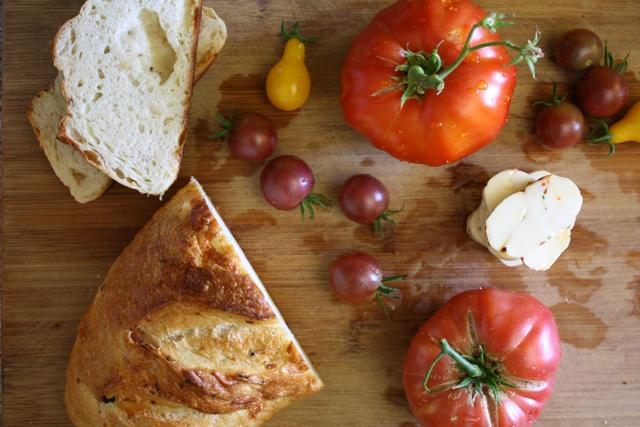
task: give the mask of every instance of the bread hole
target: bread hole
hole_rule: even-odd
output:
[[[138,184],[137,181],[129,177],[125,178],[126,182],[132,185],[136,185]]]
[[[100,79],[104,79],[105,77],[105,75],[102,69],[98,69],[98,75]]]
[[[164,126],[167,127],[172,124],[175,120],[174,118],[170,117],[169,117],[164,120]]]
[[[89,150],[82,152],[89,162],[94,164],[97,165],[101,165],[102,163],[98,154],[93,151]]]
[[[140,134],[144,134],[145,130],[145,126],[143,124],[139,124],[138,127],[139,132]]]
[[[103,53],[105,54],[109,54],[111,51],[111,50],[110,46],[106,46],[104,49]]]
[[[125,179],[125,175],[121,169],[117,168],[115,170],[116,175],[121,179]]]
[[[95,102],[99,100],[99,99],[103,97],[103,96],[102,92],[98,92],[94,95],[93,102]]]
[[[163,84],[173,73],[177,58],[176,53],[167,39],[166,33],[160,23],[158,14],[154,11],[147,9],[143,9],[140,13],[139,18],[141,22],[149,44],[152,68],[150,66],[150,71],[159,75],[161,84]]]
[[[83,87],[84,83],[84,82],[85,81],[81,80],[79,81],[77,86],[80,88],[81,87]]]
[[[76,142],[81,143],[85,140],[75,128],[70,128],[69,131],[71,138],[72,139]]]
[[[75,55],[77,52],[77,46],[75,45],[73,46],[71,51],[72,55]]]
[[[75,43],[75,42],[77,38],[76,31],[71,29],[70,38],[71,43]],[[73,53],[75,53],[74,51]]]

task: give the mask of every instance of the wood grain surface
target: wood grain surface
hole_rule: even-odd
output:
[[[442,303],[457,292],[486,284],[531,293],[550,306],[559,322],[564,355],[557,388],[538,425],[545,426],[640,426],[640,144],[626,144],[613,159],[606,157],[605,149],[585,145],[563,152],[544,151],[531,134],[534,112],[530,104],[550,93],[551,81],[574,82],[577,76],[563,73],[549,60],[542,61],[536,82],[521,68],[510,119],[502,135],[491,146],[457,164],[439,168],[404,164],[375,149],[343,122],[339,105],[339,77],[341,64],[351,39],[388,0],[222,0],[208,3],[229,23],[229,41],[217,62],[197,86],[190,115],[190,131],[180,175],[168,198],[193,174],[202,182],[326,382],[326,390],[284,411],[270,423],[274,426],[415,426],[400,385],[403,354],[415,331]],[[5,33],[3,105],[2,304],[3,426],[67,426],[63,402],[64,372],[78,322],[110,264],[162,202],[115,185],[101,199],[85,206],[75,203],[53,173],[35,139],[24,112],[29,99],[54,78],[48,46],[58,27],[80,9],[81,0],[19,0],[4,2]],[[259,190],[259,167],[231,158],[225,145],[206,138],[216,128],[214,117],[217,110],[255,110],[271,116],[279,128],[279,152],[300,155],[316,170],[317,190],[334,198],[341,182],[356,171],[374,174],[388,185],[394,207],[405,206],[396,229],[382,241],[373,237],[368,229],[347,221],[336,208],[301,226],[297,212],[277,212],[264,202]],[[477,203],[487,177],[511,167],[533,170],[543,168],[573,179],[583,191],[585,200],[571,247],[547,274],[506,268],[465,235],[464,220]],[[484,8],[517,14],[517,26],[505,32],[514,40],[523,41],[539,26],[547,49],[564,30],[584,26],[596,30],[619,56],[631,50],[631,70],[640,70],[640,0],[479,0]],[[327,268],[337,254],[356,248],[376,255],[388,274],[408,274],[403,303],[387,321],[377,306],[353,307],[338,303],[327,288]],[[263,84],[267,71],[282,51],[278,29],[281,19],[299,20],[303,29],[320,40],[309,48],[308,63],[313,79],[312,97],[301,112],[285,114],[275,111],[264,98]],[[632,71],[628,73],[633,101],[640,99],[640,84]]]

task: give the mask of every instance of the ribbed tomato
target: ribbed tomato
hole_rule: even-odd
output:
[[[524,427],[532,425],[539,416],[554,387],[556,374],[561,358],[561,348],[557,327],[552,313],[538,300],[528,295],[488,288],[469,291],[457,295],[448,302],[420,328],[409,347],[404,366],[404,388],[413,413],[424,426]]]
[[[487,13],[469,0],[400,0],[376,15],[371,22],[354,40],[343,67],[341,101],[346,121],[378,147],[403,160],[436,166],[456,161],[480,149],[497,137],[506,122],[516,81],[516,68],[509,63],[524,61],[532,68],[543,52],[537,47],[538,35],[524,47],[500,40],[495,31],[508,24],[501,20],[505,15]],[[518,50],[519,55],[512,61],[505,47]]]

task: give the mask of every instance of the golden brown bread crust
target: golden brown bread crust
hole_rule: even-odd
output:
[[[231,426],[258,425],[283,406],[322,387],[321,381],[299,351],[268,297],[253,280],[207,204],[206,197],[197,183],[193,181],[155,214],[113,264],[80,326],[68,367],[65,403],[71,420],[78,426],[116,425],[155,426]]]

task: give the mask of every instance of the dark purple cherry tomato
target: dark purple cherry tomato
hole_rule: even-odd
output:
[[[593,31],[583,28],[579,28],[567,32],[558,40],[555,47],[556,61],[560,67],[566,70],[578,72],[583,71],[597,64],[603,56],[603,45],[601,40]]]
[[[310,167],[301,159],[297,157],[288,155],[284,155],[272,159],[265,167],[261,175],[261,186],[263,194],[268,203],[277,209],[282,210],[290,210],[298,207],[303,200],[310,194],[315,183],[314,175]]]
[[[585,128],[585,124],[582,112],[573,104],[567,102],[563,102],[559,104],[547,107],[540,112],[536,121],[536,131],[538,136],[543,144],[552,148],[561,149],[572,147],[583,139]]]
[[[225,137],[231,151],[236,157],[253,162],[261,162],[270,156],[274,151],[277,145],[277,133],[271,121],[266,117],[257,113],[240,113],[230,121],[221,116],[217,118],[224,129],[211,137],[215,139]]]
[[[389,195],[388,191],[382,182],[370,175],[364,174],[359,174],[351,177],[345,181],[340,191],[339,198],[339,202],[341,209],[346,216],[353,221],[362,224],[372,224],[387,210],[389,203]]]
[[[344,302],[352,304],[362,304],[372,301],[378,289],[382,283],[383,277],[382,271],[377,261],[371,256],[361,252],[342,254],[334,262],[331,268],[329,278],[329,284],[332,290],[338,298]]]
[[[577,88],[577,96],[580,106],[585,114],[595,117],[600,117],[605,118],[614,116],[622,110],[629,95],[629,87],[627,82],[623,76],[616,70],[610,67],[602,66],[596,66],[587,72],[580,81]]]
[[[280,210],[289,210],[299,207],[304,221],[306,214],[312,220],[315,216],[315,207],[329,207],[329,202],[325,196],[311,192],[315,183],[312,170],[304,161],[297,157],[288,155],[284,155],[272,159],[264,168],[261,175],[261,186],[263,194],[268,203]]]
[[[388,315],[387,308],[383,298],[397,296],[399,289],[387,285],[387,283],[404,280],[405,276],[399,276],[384,278],[379,263],[371,256],[361,252],[354,252],[341,255],[332,264],[329,275],[329,285],[333,292],[342,301],[351,304],[363,304],[371,301],[375,298],[381,306],[384,312]]]
[[[544,105],[544,109],[538,114],[536,121],[536,132],[542,144],[555,149],[562,149],[571,147],[575,145],[583,138],[585,129],[585,123],[583,114],[576,106],[566,101],[567,94],[560,96],[557,90],[557,84],[553,83],[553,89],[551,101],[538,102],[533,105]]]

